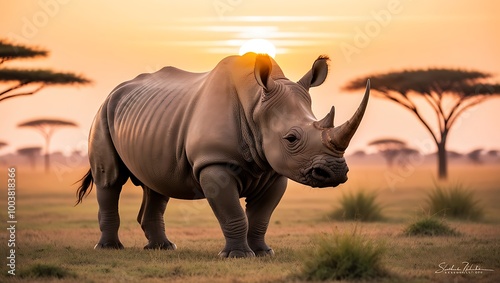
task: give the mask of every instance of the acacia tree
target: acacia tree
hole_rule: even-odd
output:
[[[386,160],[389,167],[393,167],[395,159],[400,156],[401,165],[405,165],[408,161],[409,156],[413,154],[417,154],[418,152],[417,150],[407,147],[405,142],[397,139],[389,138],[385,138],[383,139],[378,139],[373,141],[368,144],[370,146],[375,146],[377,149]]]
[[[466,155],[469,160],[476,164],[478,164],[482,163],[481,157],[483,150],[484,149],[477,149],[473,150]]]
[[[42,57],[48,56],[48,51],[37,48],[34,48],[22,45],[14,44],[8,42],[0,39],[0,86],[5,85],[4,89],[0,89],[0,102],[11,98],[34,94],[46,86],[86,84],[90,83],[90,80],[76,74],[65,72],[55,72],[51,70],[43,69],[28,69],[6,68],[2,66],[5,62],[22,59]]]
[[[497,157],[500,156],[499,152],[500,154],[500,151],[498,150],[489,150],[486,154],[489,156],[493,157]]]
[[[53,135],[56,130],[62,127],[75,127],[78,125],[75,123],[70,121],[66,121],[58,119],[36,119],[38,120],[33,120],[18,124],[18,127],[28,127],[33,128],[37,130],[41,133],[45,140],[45,148],[44,152],[45,156],[45,169],[48,173],[50,166],[50,152],[49,154],[50,141]]]
[[[0,149],[8,145],[6,142],[0,141]],[[4,161],[0,159],[0,160],[3,164]]]
[[[343,87],[347,90],[356,90],[364,88],[367,79],[371,79],[371,86],[377,95],[395,102],[412,112],[430,133],[437,147],[438,155],[438,175],[440,179],[447,179],[447,167],[446,144],[450,130],[464,111],[478,104],[495,95],[500,94],[500,84],[492,84],[485,81],[493,76],[484,72],[455,69],[449,69],[429,68],[431,69],[406,70],[381,74],[375,74],[353,80]],[[417,97],[422,97],[434,111],[437,124],[433,126],[430,120],[422,114],[420,106],[415,102]]]
[[[37,157],[40,156],[41,150],[43,148],[39,147],[28,147],[24,148],[21,148],[17,150],[17,153],[20,155],[26,156],[30,162],[32,170],[33,169],[35,169],[36,161]]]
[[[387,138],[389,139],[378,139],[373,141],[368,144],[370,146],[375,146],[377,149],[382,155],[386,160],[389,167],[393,167],[394,160],[399,153],[400,150],[406,146],[406,143],[400,140]]]

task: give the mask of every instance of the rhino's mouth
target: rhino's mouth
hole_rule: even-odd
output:
[[[301,170],[300,175],[299,182],[308,185],[312,187],[335,187],[347,181],[347,173],[349,170],[346,163],[344,158],[322,157],[322,158],[314,160],[310,166]]]

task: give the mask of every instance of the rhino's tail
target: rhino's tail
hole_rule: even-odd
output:
[[[79,180],[76,183],[81,182],[81,184],[77,190],[76,193],[77,197],[77,201],[75,205],[76,205],[80,204],[83,200],[83,198],[91,192],[93,187],[93,179],[92,174],[90,168],[89,171]]]

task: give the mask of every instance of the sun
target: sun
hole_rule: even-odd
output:
[[[263,54],[267,54],[273,58],[275,58],[276,54],[276,47],[269,40],[263,39],[251,39],[245,42],[244,42],[239,51],[239,55],[243,55],[249,52],[259,53]]]

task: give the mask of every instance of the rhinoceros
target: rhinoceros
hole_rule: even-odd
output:
[[[285,192],[288,178],[300,183],[314,187],[334,187],[346,182],[348,169],[343,155],[361,120],[367,106],[369,94],[369,82],[360,106],[352,117],[341,126],[334,126],[334,108],[319,122],[312,112],[309,88],[321,85],[327,76],[329,58],[321,55],[313,64],[311,69],[297,83],[287,79],[274,59],[264,54],[248,53],[242,56],[230,56],[224,59],[211,71],[203,73],[192,73],[172,67],[166,67],[154,73],[142,74],[117,86],[108,96],[96,114],[89,136],[89,156],[91,168],[83,178],[77,192],[78,204],[90,192],[95,183],[99,208],[98,215],[101,237],[95,248],[123,248],[118,236],[120,221],[118,210],[119,197],[123,185],[130,178],[134,184],[143,188],[143,201],[137,218],[148,241],[145,249],[175,249],[176,245],[166,238],[163,214],[170,198],[190,200],[206,198],[220,224],[226,243],[219,256],[224,257],[245,257],[274,255],[274,251],[264,241],[271,215]],[[240,206],[239,198],[246,198],[245,210]]]

